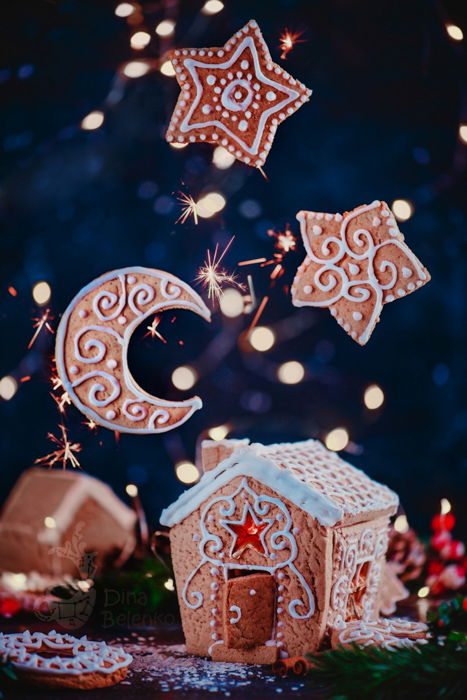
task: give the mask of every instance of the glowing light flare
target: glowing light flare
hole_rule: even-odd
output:
[[[123,74],[127,77],[133,79],[141,77],[147,74],[150,69],[150,65],[147,61],[135,60],[127,63],[123,68]]]
[[[462,29],[458,26],[454,24],[448,22],[445,26],[446,31],[449,37],[455,41],[462,41],[463,39],[463,33]]]
[[[279,39],[279,48],[282,52],[280,58],[285,61],[289,52],[294,48],[295,44],[299,43],[303,43],[304,39],[300,39],[304,32],[292,32],[287,29],[285,29],[283,33]]]
[[[22,573],[4,573],[3,576],[4,583],[5,583],[7,588],[18,591],[21,590],[25,590],[27,585],[28,581],[26,574]]]
[[[212,427],[208,431],[208,435],[210,439],[216,441],[220,441],[225,439],[229,432],[229,425],[220,425]]]
[[[427,586],[423,586],[418,590],[417,595],[420,598],[424,598],[428,596],[430,592],[430,588]]]
[[[375,384],[368,386],[365,390],[363,398],[365,406],[370,410],[375,410],[381,407],[384,403],[385,397],[383,390],[378,385]]]
[[[441,515],[445,515],[449,513],[451,510],[451,505],[450,501],[446,498],[442,498],[440,504],[440,509]]]
[[[467,144],[467,124],[461,124],[459,127],[459,137],[463,143]]]
[[[344,449],[348,445],[349,441],[349,435],[347,430],[343,427],[339,427],[332,430],[326,435],[325,440],[325,444],[328,449],[334,451],[340,451]]]
[[[165,19],[158,24],[155,29],[156,34],[161,37],[167,37],[171,36],[174,32],[175,28],[175,22],[170,19]]]
[[[15,395],[18,389],[18,383],[14,377],[9,375],[5,375],[0,381],[0,398],[6,401],[11,400]]]
[[[134,12],[136,8],[133,4],[126,2],[122,2],[124,3],[119,3],[115,9],[115,14],[117,17],[124,18],[128,17]]]
[[[400,514],[400,515],[396,517],[395,521],[393,526],[396,531],[400,533],[404,533],[408,532],[409,528],[409,526],[407,518],[405,514]]]
[[[219,0],[207,0],[201,10],[202,13],[206,15],[212,15],[216,14],[220,12],[224,9],[224,3]]]
[[[168,77],[174,77],[176,74],[175,70],[171,61],[172,60],[166,60],[164,61],[163,61],[160,67],[160,72],[164,75]]]
[[[53,444],[57,446],[57,449],[42,457],[36,459],[34,463],[37,464],[52,467],[56,464],[61,463],[63,469],[66,469],[68,462],[74,468],[82,468],[76,455],[82,450],[82,446],[78,443],[73,443],[68,439],[67,430],[63,424],[59,424],[60,434],[60,438],[52,433],[48,433],[47,437]]]
[[[187,147],[188,143],[170,142],[169,144],[171,148],[177,150],[183,149]]]
[[[265,352],[271,349],[274,345],[276,338],[274,331],[270,328],[266,326],[256,326],[249,334],[248,339],[251,346],[256,350],[260,352]]]
[[[196,370],[192,367],[188,365],[184,365],[175,369],[172,374],[171,379],[173,385],[178,389],[184,391],[191,389],[195,384],[198,379],[198,375]]]
[[[216,244],[213,255],[209,249],[207,252],[207,258],[199,270],[194,282],[201,284],[204,288],[208,290],[208,299],[219,299],[223,291],[223,285],[228,285],[242,289],[244,288],[243,284],[237,280],[237,276],[233,273],[229,273],[221,264],[223,259],[236,237],[233,236],[223,250],[219,255],[219,244]]]
[[[46,516],[44,519],[44,526],[49,529],[55,529],[57,526],[55,519],[51,516]]]
[[[177,463],[175,468],[176,476],[182,483],[189,484],[196,482],[199,478],[200,474],[198,469],[194,463],[184,460]]]
[[[397,199],[393,201],[391,208],[393,212],[396,219],[403,222],[411,218],[414,212],[414,208],[411,202],[407,200],[403,199]]]
[[[225,197],[221,194],[217,192],[210,192],[199,199],[196,205],[198,216],[205,218],[210,218],[220,211],[225,207],[226,203]]]
[[[213,152],[212,162],[217,168],[222,170],[227,169],[232,166],[236,159],[234,155],[221,146],[217,146]]]
[[[151,35],[144,31],[137,31],[131,36],[130,40],[130,44],[133,49],[140,50],[144,49],[151,41]]]
[[[94,110],[84,117],[80,125],[82,130],[95,130],[102,126],[104,122],[104,113],[99,110]]]
[[[33,287],[32,291],[32,295],[34,302],[40,306],[42,306],[48,303],[51,297],[52,291],[50,285],[45,281],[38,281]]]
[[[134,483],[130,483],[126,485],[125,490],[127,494],[128,495],[133,498],[137,496],[138,496],[138,488]]]
[[[244,297],[236,288],[228,288],[221,293],[219,299],[219,306],[222,314],[228,318],[235,318],[243,314],[244,310]]]
[[[168,578],[163,584],[166,589],[170,591],[175,591],[175,588],[174,581],[172,578]]]
[[[43,329],[44,328],[53,335],[54,331],[50,322],[55,318],[51,315],[49,307],[47,308],[42,315],[43,316],[33,318],[33,328],[35,331],[27,347],[30,350],[37,338]]]
[[[300,383],[303,379],[305,375],[305,368],[299,361],[291,360],[280,365],[277,371],[277,376],[280,382],[285,384],[292,385]]]

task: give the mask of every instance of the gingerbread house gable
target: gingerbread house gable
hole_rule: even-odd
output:
[[[114,556],[121,552],[129,556],[135,545],[136,513],[121,501],[108,485],[95,478],[80,472],[31,468],[21,475],[4,506],[0,520],[0,560],[2,569],[10,571],[35,571],[53,574],[68,572],[76,575],[76,563],[53,555],[54,547],[68,546],[74,541],[84,551],[95,552],[98,564],[108,556]]]
[[[214,468],[207,471],[196,485],[182,494],[176,502],[162,512],[159,522],[170,527],[179,523],[203,503],[210,494],[237,476],[251,477],[270,488],[313,517],[323,526],[331,526],[341,523],[348,524],[370,520],[381,515],[394,513],[398,504],[398,496],[385,486],[373,481],[362,471],[354,467],[326,448],[317,439],[299,442],[267,445],[258,444],[244,445],[245,441],[233,441],[233,452]],[[203,446],[204,451],[215,445],[212,441],[204,441]],[[223,441],[226,447],[230,441]]]

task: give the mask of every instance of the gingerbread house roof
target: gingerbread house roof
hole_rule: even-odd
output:
[[[273,490],[315,518],[324,526],[331,526],[343,521],[354,522],[368,520],[380,513],[394,513],[398,504],[398,496],[388,488],[369,478],[365,473],[349,464],[316,440],[309,440],[300,442],[267,445],[255,444],[239,447],[216,467],[205,473],[197,484],[185,492],[170,506],[161,513],[160,523],[170,527],[182,521],[216,490],[238,476],[251,477]]]
[[[97,502],[102,509],[107,512],[125,529],[132,529],[136,522],[136,513],[121,501],[108,485],[97,479],[82,472],[63,470],[50,470],[34,467],[24,472],[17,481],[3,509],[0,521],[0,535],[5,531],[17,529],[35,534],[38,540],[46,544],[55,545],[59,543],[63,534],[72,523],[84,501],[91,499]],[[44,508],[51,519],[52,527],[46,527],[44,521]]]

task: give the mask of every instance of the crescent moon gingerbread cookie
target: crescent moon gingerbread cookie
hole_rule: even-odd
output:
[[[179,49],[169,52],[181,90],[166,136],[167,141],[182,143],[201,141],[222,145],[238,159],[251,166],[260,167],[264,164],[273,141],[278,125],[302,106],[310,97],[312,92],[273,61],[256,21],[252,20],[227,41],[224,47],[196,49]]]
[[[209,322],[210,312],[198,294],[187,284],[167,272],[141,267],[131,267],[110,272],[96,279],[79,292],[69,305],[59,325],[56,342],[56,360],[58,374],[72,402],[93,421],[112,430],[131,433],[158,433],[170,430],[184,423],[203,404],[197,396],[183,401],[170,401],[152,396],[139,387],[131,375],[127,360],[128,345],[134,329],[147,317],[167,309],[190,309]]]
[[[398,618],[386,619],[382,618],[374,621],[352,620],[346,622],[344,628],[332,630],[331,644],[334,649],[338,647],[347,647],[353,644],[362,647],[374,645],[386,649],[392,649],[426,643],[428,628],[425,623]]]
[[[406,244],[388,204],[377,200],[369,205],[364,205],[343,214],[334,214],[302,211],[297,214],[307,255],[298,270],[292,286],[292,302],[296,306],[328,307],[331,314],[350,336],[362,346],[367,343],[380,316],[384,304],[407,295],[416,290],[430,280],[430,274]]]
[[[128,668],[132,661],[132,656],[128,654],[120,647],[115,647],[102,642],[88,640],[86,636],[79,639],[73,636],[52,631],[46,634],[38,632],[32,633],[26,631],[18,634],[0,634],[0,660],[11,662],[19,679],[33,685],[54,688],[65,688],[88,689],[105,687],[117,684],[126,677]]]

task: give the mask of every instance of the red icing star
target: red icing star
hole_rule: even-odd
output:
[[[204,141],[221,145],[247,164],[260,167],[264,164],[278,125],[297,110],[311,96],[311,91],[272,61],[269,51],[256,22],[252,20],[233,36],[221,48],[185,49],[172,51],[170,55],[181,90],[166,136],[167,141],[181,143]]]
[[[242,520],[238,521],[222,521],[222,523],[234,536],[234,541],[232,545],[231,552],[231,557],[239,557],[247,548],[251,548],[261,554],[267,555],[267,551],[265,546],[263,533],[271,524],[272,520],[261,521],[257,520],[255,514],[248,503],[244,508]]]

